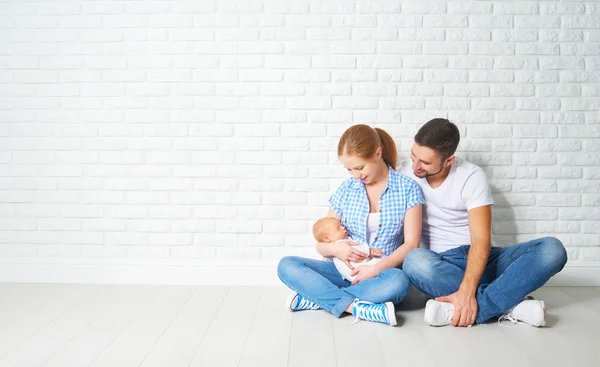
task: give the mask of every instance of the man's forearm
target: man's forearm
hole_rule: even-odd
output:
[[[486,266],[490,251],[490,243],[475,243],[471,245],[467,259],[467,264],[464,276],[459,289],[475,294]]]

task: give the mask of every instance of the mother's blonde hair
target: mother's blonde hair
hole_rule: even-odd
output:
[[[392,137],[385,131],[379,128],[373,128],[364,124],[358,124],[347,129],[342,135],[339,141],[337,152],[338,156],[347,155],[355,155],[364,159],[370,159],[375,155],[378,148],[382,147],[382,156],[385,163],[395,169],[397,164],[397,151],[395,143]]]

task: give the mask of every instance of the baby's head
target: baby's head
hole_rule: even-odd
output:
[[[340,221],[334,218],[330,217],[320,218],[314,225],[313,228],[313,234],[315,238],[318,242],[334,242],[342,239],[346,239],[348,235],[347,230],[341,225]]]

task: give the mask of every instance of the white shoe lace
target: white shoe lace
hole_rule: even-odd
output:
[[[299,310],[317,310],[321,308],[315,303],[303,297],[299,297],[301,298],[299,303],[295,308]]]
[[[372,302],[365,301],[361,301],[357,299],[354,302],[354,307],[355,319],[352,324],[353,325],[362,320],[376,321],[383,323],[389,323],[382,308],[386,309],[384,304],[376,304]]]
[[[506,327],[511,327],[503,324],[502,325],[502,321],[507,320],[511,322],[513,324],[519,324],[524,325],[527,323],[522,322],[510,315],[510,310],[508,313],[498,318],[498,322],[501,326]]]

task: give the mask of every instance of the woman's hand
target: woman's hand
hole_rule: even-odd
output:
[[[351,276],[356,276],[354,280],[352,281],[352,285],[354,285],[364,280],[376,277],[379,273],[379,271],[377,267],[370,265],[364,265],[359,267],[358,267],[351,272]]]
[[[357,243],[347,240],[343,241],[339,241],[331,244],[331,246],[336,246],[334,252],[334,256],[345,263],[352,271],[355,268],[351,266],[350,262],[361,262],[365,260],[367,256],[366,254],[356,248],[351,246],[359,245]]]
[[[381,257],[383,256],[383,252],[382,249],[378,248],[371,248],[370,251],[370,256],[375,257]]]

